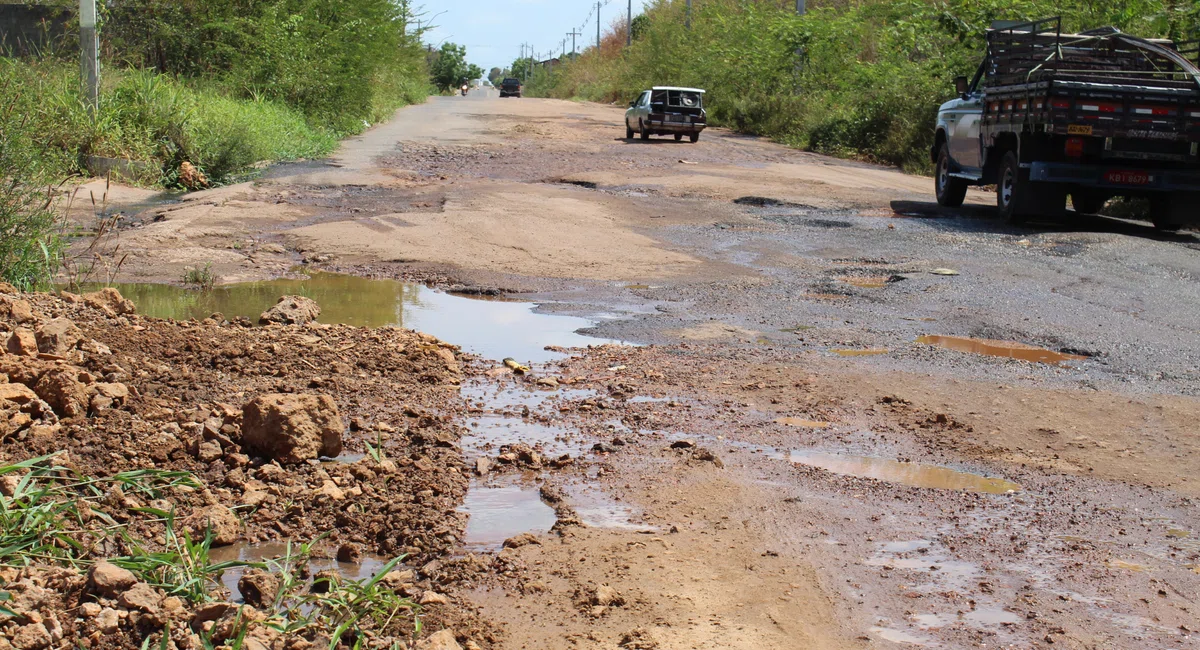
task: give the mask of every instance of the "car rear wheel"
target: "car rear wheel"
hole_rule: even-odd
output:
[[[690,142],[694,144],[698,142],[700,138],[700,135],[697,131],[696,133],[692,133],[690,136]]]
[[[954,208],[959,207],[963,204],[967,192],[968,184],[966,180],[950,176],[950,155],[947,147],[944,143],[939,152],[936,169],[935,184],[935,193],[938,204],[942,206]]]
[[[650,132],[647,128],[644,122],[639,121],[639,126],[640,138],[645,141],[650,139]]]

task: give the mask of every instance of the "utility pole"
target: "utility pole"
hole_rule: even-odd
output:
[[[600,51],[601,43],[601,26],[600,13],[602,6],[601,2],[598,0],[597,3],[597,12],[596,16],[597,20],[597,40],[596,38],[597,46],[597,53],[601,52]]]
[[[692,21],[692,0],[686,0],[686,13],[685,22],[686,28],[690,29]]]
[[[568,34],[572,40],[572,56],[574,56],[577,50],[576,47],[576,40],[575,40],[577,36],[582,36],[582,33],[577,30],[573,28],[572,32]]]
[[[99,78],[98,39],[96,23],[96,5],[95,0],[80,0],[80,11],[79,15],[80,25],[81,79],[85,99],[90,115],[94,120],[97,116],[99,105]]]
[[[798,15],[805,15],[806,11],[806,0],[796,0],[796,11]]]
[[[632,46],[632,0],[628,0],[627,11],[627,47]],[[796,0],[800,2],[804,0]]]

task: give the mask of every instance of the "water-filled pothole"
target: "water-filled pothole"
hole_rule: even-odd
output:
[[[320,322],[369,327],[398,326],[424,332],[461,346],[464,350],[494,359],[512,357],[521,361],[538,363],[560,358],[560,354],[546,350],[547,346],[569,348],[613,342],[577,334],[577,330],[593,326],[590,320],[571,316],[535,313],[536,304],[448,294],[420,285],[385,279],[378,280],[333,273],[314,273],[306,279],[286,279],[219,286],[204,292],[163,284],[118,284],[114,286],[137,305],[139,313],[147,316],[185,320],[191,318],[202,319],[219,312],[229,319],[244,317],[256,323],[261,313],[273,306],[281,295],[301,295],[315,300],[321,307]]]
[[[917,343],[932,345],[956,351],[991,356],[1017,359],[1032,362],[1054,365],[1059,365],[1067,361],[1085,360],[1089,358],[1081,355],[1063,353],[1015,342],[980,339],[952,336],[926,335],[918,338]]]
[[[253,564],[267,564],[270,569],[270,559],[281,563],[291,553],[293,564],[299,561],[299,545],[275,542],[262,544],[239,544],[212,548],[209,552],[209,560],[214,564],[229,562],[243,562]],[[310,575],[329,570],[335,571],[345,579],[362,580],[371,578],[388,563],[387,559],[377,556],[366,555],[358,562],[341,562],[331,558],[308,558],[308,571]],[[237,585],[239,580],[250,568],[243,566],[237,566],[225,570],[221,576],[221,583],[230,593],[234,602],[241,602],[241,596]]]
[[[957,490],[994,494],[1004,494],[1022,490],[1019,484],[1003,479],[964,472],[940,466],[901,462],[896,460],[863,456],[844,455],[805,450],[794,450],[785,456],[777,451],[777,456],[790,462],[819,468],[836,473],[923,488]]]
[[[505,540],[527,532],[538,534],[548,532],[557,520],[555,511],[541,499],[539,488],[531,483],[526,485],[515,480],[496,484],[485,485],[472,480],[463,505],[459,510],[468,514],[469,518],[465,536],[465,544],[467,548],[486,551],[500,548]]]

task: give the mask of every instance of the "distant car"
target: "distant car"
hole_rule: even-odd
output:
[[[701,89],[674,87],[654,87],[643,93],[631,103],[625,115],[626,139],[632,139],[637,132],[643,140],[648,140],[651,135],[673,135],[676,141],[681,141],[686,135],[693,144],[698,141],[701,133],[706,127],[706,113],[703,107],[703,98],[706,91]]]
[[[500,85],[500,97],[516,97],[521,98],[523,87],[519,79],[515,78],[505,78]]]

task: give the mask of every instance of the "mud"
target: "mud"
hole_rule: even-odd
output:
[[[981,340],[960,337],[928,335],[917,338],[918,343],[937,346],[960,352],[1016,359],[1032,362],[1059,365],[1068,361],[1080,361],[1088,359],[1088,356],[1073,354],[1061,353],[1013,342]]]

